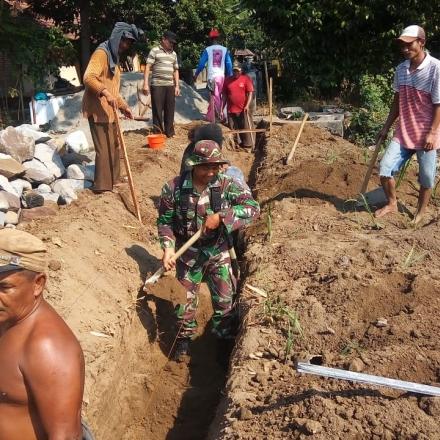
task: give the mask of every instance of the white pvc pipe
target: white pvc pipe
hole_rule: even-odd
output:
[[[419,394],[434,396],[440,397],[440,388],[437,387],[410,382],[373,375],[326,367],[311,364],[303,362],[298,362],[296,368],[297,372],[302,373],[323,376],[328,378],[339,379],[368,384],[393,388]]]

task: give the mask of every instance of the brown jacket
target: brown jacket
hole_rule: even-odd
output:
[[[113,76],[109,68],[108,58],[106,52],[101,49],[97,49],[92,55],[83,78],[85,89],[82,106],[83,113],[85,117],[93,117],[94,121],[100,123],[109,123],[114,122],[114,115],[112,107],[108,103],[105,97],[101,95],[102,91],[106,88],[118,101],[118,107],[121,109],[127,109],[128,105],[121,96],[119,92],[120,86],[120,70],[117,65]]]

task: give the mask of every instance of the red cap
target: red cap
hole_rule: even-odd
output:
[[[216,38],[220,36],[220,35],[219,31],[215,28],[212,28],[210,32],[209,33],[209,37],[212,38]]]

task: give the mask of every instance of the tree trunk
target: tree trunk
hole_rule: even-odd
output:
[[[89,61],[91,53],[91,39],[90,16],[90,2],[86,0],[82,0],[79,2],[80,10],[80,33],[81,55],[81,82]]]

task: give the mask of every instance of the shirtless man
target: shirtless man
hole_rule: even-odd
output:
[[[64,321],[44,299],[42,295],[46,282],[46,248],[41,240],[23,231],[7,229],[2,229],[0,235],[0,440],[81,440],[83,436],[81,421],[81,410],[84,382],[84,357],[79,343]]]

